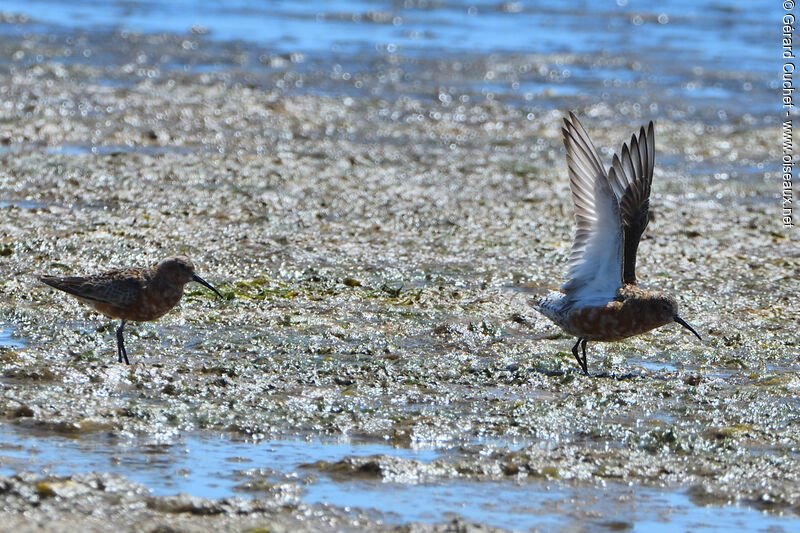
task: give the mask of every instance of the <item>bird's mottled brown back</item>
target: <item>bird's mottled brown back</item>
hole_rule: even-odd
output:
[[[123,308],[131,305],[139,298],[149,279],[149,269],[116,269],[98,275],[82,277],[64,277],[44,276],[40,277],[41,281],[53,287],[90,302],[104,303]]]
[[[567,321],[569,332],[581,338],[596,341],[617,341],[646,332],[672,322],[678,306],[673,299],[661,293],[643,290],[633,285],[625,285],[618,292],[618,298],[603,306],[588,306],[575,308],[569,312]]]

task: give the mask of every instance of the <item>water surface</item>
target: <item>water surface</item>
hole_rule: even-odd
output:
[[[649,109],[647,115],[658,116],[673,107],[688,116],[699,113],[707,120],[722,121],[729,117],[778,113],[779,43],[775,29],[781,15],[779,2],[761,4],[739,0],[732,2],[672,0],[651,7],[637,2],[559,4],[544,2],[372,2],[349,0],[334,2],[201,2],[196,0],[135,2],[86,0],[65,3],[48,0],[5,2],[4,11],[27,15],[29,21],[0,24],[0,35],[16,36],[34,33],[48,35],[51,45],[74,43],[81,34],[81,45],[65,56],[56,51],[54,59],[98,65],[118,63],[135,45],[126,43],[130,33],[183,35],[177,43],[189,53],[185,58],[155,46],[150,61],[162,54],[161,68],[201,71],[231,67],[244,69],[251,83],[279,83],[288,90],[396,98],[405,95],[451,98],[502,98],[517,105],[546,104],[569,108],[579,102],[626,101]],[[291,80],[258,81],[258,75],[276,71],[294,73]],[[49,59],[44,55],[27,57],[28,62]]]
[[[779,531],[800,527],[800,519],[775,517],[742,506],[706,507],[695,505],[684,491],[635,488],[613,484],[601,489],[589,487],[572,488],[541,482],[488,481],[454,480],[402,483],[336,478],[314,472],[309,466],[320,461],[335,462],[345,458],[385,455],[428,463],[449,453],[447,449],[419,448],[400,448],[382,444],[310,439],[251,442],[236,442],[223,437],[189,436],[157,442],[118,441],[108,436],[75,439],[37,434],[3,425],[0,429],[0,475],[11,475],[22,470],[60,476],[93,471],[115,473],[142,484],[154,494],[164,496],[181,493],[209,498],[260,497],[259,489],[242,489],[246,481],[299,484],[302,501],[370,510],[379,518],[398,523],[413,521],[439,523],[453,516],[509,529],[520,529],[564,527],[573,522],[608,527],[614,524],[635,531],[713,530],[734,528]]]

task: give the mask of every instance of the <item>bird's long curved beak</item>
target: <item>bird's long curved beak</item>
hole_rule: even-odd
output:
[[[198,282],[216,293],[219,297],[224,299],[220,292],[209,283],[196,274],[194,274],[192,278],[192,281]]]
[[[687,322],[677,315],[674,316],[674,321],[678,323],[692,332],[698,339],[702,341],[702,337],[690,326]]]

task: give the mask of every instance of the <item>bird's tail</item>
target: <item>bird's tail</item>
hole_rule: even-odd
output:
[[[565,297],[563,293],[552,291],[540,298],[539,298],[534,301],[534,308],[557,324],[560,324],[563,320],[563,308]]]

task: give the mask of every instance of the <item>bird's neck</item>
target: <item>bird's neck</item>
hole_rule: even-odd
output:
[[[164,276],[155,275],[152,278],[148,284],[148,291],[152,293],[157,293],[165,300],[175,305],[181,299],[183,292],[184,284],[174,282],[168,279]]]

